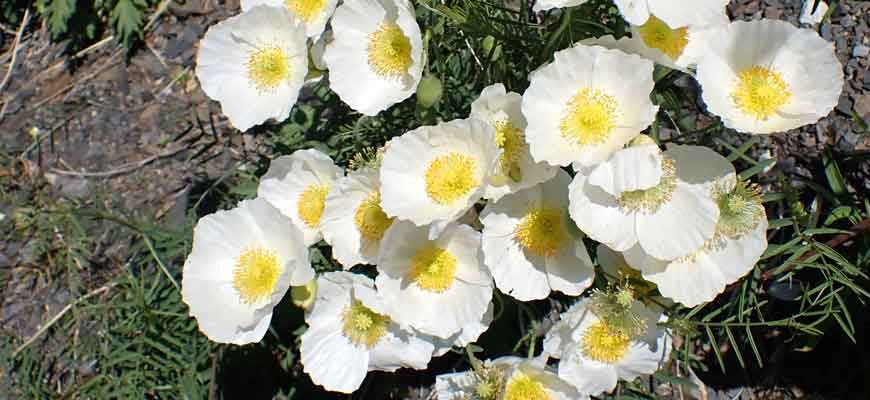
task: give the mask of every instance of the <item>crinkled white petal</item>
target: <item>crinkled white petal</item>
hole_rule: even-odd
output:
[[[664,203],[654,212],[650,214],[638,213],[636,217],[636,229],[638,241],[643,250],[654,257],[664,260],[671,260],[692,254],[714,236],[719,215],[719,209],[709,190],[702,185],[693,185],[678,181],[668,201]]]
[[[306,245],[311,245],[320,240],[322,236],[321,223],[314,227],[309,226],[299,215],[299,203],[300,197],[305,190],[312,185],[332,186],[336,180],[343,176],[344,172],[341,168],[336,166],[328,156],[315,149],[297,150],[289,156],[282,156],[272,161],[269,169],[261,179],[258,189],[258,196],[263,198],[277,208],[286,216],[290,218],[293,224],[303,232]]]
[[[588,183],[599,187],[612,196],[618,196],[624,192],[651,188],[659,184],[663,173],[662,166],[662,153],[656,144],[648,144],[629,147],[614,154],[611,158],[595,167],[588,176]]]
[[[714,189],[729,192],[733,189],[737,181],[736,171],[729,160],[706,146],[676,145],[669,148],[663,153],[675,162],[676,174],[678,178],[684,182],[694,185],[701,185],[708,189]]]
[[[474,320],[468,323],[457,333],[446,339],[432,338],[435,348],[433,353],[433,357],[438,357],[445,354],[453,347],[463,348],[469,344],[475,342],[488,329],[494,318],[493,302],[490,302],[486,312],[481,320]]]
[[[575,162],[585,166],[594,165],[605,160],[651,124],[658,110],[652,103],[649,96],[654,84],[652,77],[653,63],[636,55],[630,55],[618,50],[612,50],[597,46],[578,45],[555,53],[553,62],[539,68],[530,75],[530,85],[523,96],[522,111],[528,122],[526,136],[532,157],[536,162],[545,162],[553,165],[566,166]],[[561,132],[560,123],[567,113],[570,100],[584,88],[598,90],[611,97],[616,103],[614,126],[600,143],[581,145],[564,137]]]
[[[261,6],[225,20],[209,28],[201,42],[197,55],[196,75],[204,92],[211,98],[221,103],[222,111],[236,128],[243,131],[271,119],[282,121],[287,118],[297,99],[307,73],[307,51],[304,27],[301,21],[288,11],[273,7]],[[248,74],[248,63],[252,54],[259,48],[278,47],[285,53],[289,64],[289,77],[272,90],[261,91],[251,81]]]
[[[657,284],[661,294],[688,307],[692,307],[712,300],[730,284],[735,282],[752,270],[767,246],[766,233],[767,224],[766,220],[759,223],[758,227],[746,235],[738,238],[726,238],[699,251],[691,256],[668,262],[654,259],[638,248],[626,253],[626,259],[642,270],[644,278]]]
[[[472,103],[471,108],[470,118],[476,118],[486,122],[495,128],[495,123],[508,122],[514,127],[524,132],[527,124],[521,110],[522,95],[512,92],[507,92],[503,84],[497,83],[484,88],[478,98]],[[484,189],[483,197],[490,200],[497,200],[507,194],[531,187],[537,184],[548,180],[555,175],[556,169],[548,164],[536,162],[532,159],[527,147],[518,155],[516,160],[521,176],[518,181],[513,180],[497,167],[493,178]]]
[[[539,256],[523,248],[515,237],[517,227],[529,212],[544,207],[563,211],[567,219],[568,194],[567,190],[571,177],[563,171],[559,170],[554,178],[536,186],[504,197],[496,202],[490,202],[481,214],[481,221],[484,226],[482,234],[482,244],[485,262],[492,274],[498,288],[503,292],[521,301],[525,301],[546,298],[552,290],[560,291],[569,295],[578,295],[590,285],[594,276],[593,264],[581,239],[573,236],[567,226],[563,227],[568,238],[558,253],[548,257]]]
[[[536,0],[532,10],[536,12],[544,11],[556,8],[561,8],[577,6],[585,3],[589,0]]]
[[[635,231],[635,213],[628,213],[622,210],[617,202],[617,198],[609,194],[597,186],[589,184],[586,176],[578,173],[574,178],[569,188],[570,207],[569,205],[570,216],[578,227],[591,238],[605,244],[618,251],[626,250],[635,244],[638,236]]]
[[[427,225],[437,221],[442,223],[452,221],[464,214],[480,197],[500,154],[500,150],[495,145],[493,128],[481,121],[474,119],[452,121],[433,126],[423,126],[391,140],[390,144],[384,154],[380,173],[382,206],[387,215],[412,222],[419,226]],[[473,175],[477,185],[450,203],[442,204],[434,201],[426,191],[426,175],[431,163],[439,156],[445,156],[452,153],[467,156],[474,160],[474,170],[466,172]]]
[[[293,14],[293,8],[289,6],[289,2],[302,3],[321,3],[322,5],[316,14],[312,15],[309,20],[305,20],[304,16],[297,15],[304,23],[306,35],[313,38],[319,36],[324,30],[327,22],[336,8],[338,0],[245,0],[241,0],[241,8],[244,13],[255,7],[261,5],[285,8]]]
[[[272,310],[279,302],[291,285],[303,285],[314,277],[314,272],[309,263],[307,250],[302,241],[302,234],[296,229],[274,208],[262,199],[242,201],[235,209],[219,212],[201,218],[194,230],[193,248],[184,265],[182,283],[182,299],[190,308],[190,314],[197,319],[200,330],[214,342],[241,344],[256,342],[263,337],[271,319]],[[282,269],[270,296],[251,304],[244,302],[234,285],[234,272],[236,263],[242,252],[250,248],[260,248],[274,252],[278,262]]]
[[[428,241],[428,229],[404,222],[397,221],[387,230],[380,251],[376,285],[385,303],[390,306],[390,317],[400,324],[440,338],[448,338],[460,331],[471,322],[483,320],[492,296],[492,279],[479,254],[480,234],[465,225],[450,225],[436,241]],[[413,257],[419,250],[432,245],[446,250],[456,258],[457,263],[453,283],[444,292],[434,292],[422,288],[409,277]]]
[[[672,27],[682,27],[692,25],[704,26],[727,23],[728,19],[725,8],[729,0],[694,0],[690,2],[674,2],[670,0],[613,0],[625,19],[635,25],[643,25],[650,15],[654,15]]]
[[[324,58],[329,70],[330,88],[337,93],[342,100],[355,110],[366,115],[375,115],[396,103],[403,101],[414,93],[421,78],[425,57],[422,46],[422,38],[412,5],[406,0],[359,0],[343,3],[335,11],[331,24],[335,39],[327,45]],[[368,55],[369,35],[377,30],[383,21],[389,21],[398,25],[411,44],[411,64],[405,74],[398,78],[381,76],[370,65]]]
[[[836,105],[843,87],[843,76],[842,67],[835,56],[833,44],[824,40],[813,30],[797,28],[785,21],[763,20],[749,22],[737,21],[718,29],[709,38],[718,46],[711,46],[708,53],[697,65],[697,79],[702,89],[702,97],[710,112],[720,117],[727,127],[746,133],[763,134],[785,131],[815,122],[829,113]],[[786,103],[767,119],[760,119],[741,110],[733,98],[741,73],[754,66],[768,68],[779,74],[791,94]]]
[[[380,189],[379,175],[378,171],[368,168],[352,172],[345,177],[338,179],[326,199],[326,206],[322,220],[322,229],[325,241],[332,246],[333,256],[347,269],[358,264],[376,264],[380,240],[372,240],[363,236],[360,231],[356,221],[356,214],[363,203],[374,193],[378,193]]]

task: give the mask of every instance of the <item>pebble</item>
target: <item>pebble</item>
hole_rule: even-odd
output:
[[[852,56],[855,57],[867,57],[870,52],[870,47],[863,45],[859,44],[854,47],[852,52]]]

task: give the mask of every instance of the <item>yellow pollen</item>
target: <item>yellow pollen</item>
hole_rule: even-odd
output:
[[[550,400],[551,396],[547,392],[543,384],[535,378],[520,372],[518,372],[507,382],[503,400]]]
[[[627,211],[647,214],[651,214],[657,211],[662,205],[670,200],[672,194],[676,187],[676,173],[675,164],[673,160],[667,157],[662,157],[662,176],[660,182],[653,188],[623,192],[617,200],[620,207]]]
[[[503,152],[499,160],[499,171],[501,176],[509,178],[515,182],[519,182],[522,178],[522,172],[519,164],[519,160],[526,147],[523,131],[514,126],[510,121],[503,120],[493,123],[496,132],[495,139],[496,144]]]
[[[326,4],[326,0],[285,0],[284,2],[287,9],[296,15],[305,22],[310,22],[316,19],[322,12]]]
[[[605,141],[614,127],[617,119],[617,102],[613,97],[598,89],[584,88],[577,93],[567,104],[560,125],[560,131],[563,138],[572,143],[582,146],[598,144]]]
[[[376,191],[370,194],[358,207],[355,213],[355,224],[362,237],[371,241],[378,241],[383,237],[384,233],[392,224],[393,220],[386,215],[382,209],[380,203],[380,193]]]
[[[626,334],[612,331],[603,322],[599,321],[589,327],[584,334],[582,340],[582,350],[585,356],[589,358],[600,362],[613,364],[621,360],[627,351],[630,343],[630,339]]]
[[[453,282],[457,265],[457,261],[455,257],[445,249],[434,246],[427,246],[418,251],[413,258],[409,274],[410,278],[416,282],[423,289],[432,292],[440,293],[449,289]]]
[[[382,315],[375,312],[365,306],[358,300],[353,300],[351,306],[345,310],[342,316],[343,322],[342,332],[352,343],[369,348],[373,348],[385,334],[390,320],[387,316]]]
[[[540,207],[529,212],[516,227],[514,233],[514,239],[526,249],[536,255],[545,257],[552,256],[558,253],[559,251],[568,240],[568,235],[563,222],[564,217],[562,212],[554,208]]]
[[[476,160],[469,156],[458,153],[449,153],[449,154],[436,157],[430,164],[426,172],[425,179],[426,192],[431,199],[438,204],[445,205],[452,203],[468,193],[479,184],[475,175],[476,167]]]
[[[269,298],[272,294],[282,269],[278,262],[277,255],[273,250],[260,247],[251,247],[244,250],[237,259],[233,272],[233,286],[237,291],[242,302],[246,304],[253,304]]]
[[[325,207],[325,202],[329,189],[329,185],[313,184],[307,187],[298,198],[297,210],[300,218],[309,228],[314,229],[318,227]]]
[[[649,47],[654,48],[659,50],[673,60],[678,59],[681,55],[688,43],[688,31],[685,27],[676,29],[672,29],[665,23],[656,17],[651,15],[645,24],[639,27],[639,34],[644,43]]]
[[[247,65],[247,73],[250,83],[262,92],[267,92],[273,90],[290,77],[291,71],[290,63],[286,53],[282,48],[275,46],[267,46],[269,47],[258,48],[250,54]]]
[[[411,50],[412,50],[410,41],[397,24],[391,21],[385,21],[380,24],[377,30],[368,35],[368,44],[367,48],[368,62],[371,68],[379,75],[383,77],[397,79],[407,72],[412,63]]]
[[[767,120],[772,116],[783,106],[788,103],[792,95],[788,85],[777,71],[756,65],[739,73],[737,85],[731,95],[737,107],[745,114],[761,121]]]

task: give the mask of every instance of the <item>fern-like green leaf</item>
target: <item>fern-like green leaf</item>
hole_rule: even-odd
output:
[[[118,0],[110,15],[110,22],[115,27],[119,40],[127,47],[134,35],[141,37],[141,28],[144,16],[144,9],[147,5],[145,0]]]
[[[53,37],[56,37],[66,32],[68,28],[68,23],[75,11],[76,7],[76,0],[48,0],[43,4],[44,8],[41,10],[48,23],[48,26]]]

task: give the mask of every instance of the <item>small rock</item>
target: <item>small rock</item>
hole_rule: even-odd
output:
[[[852,55],[854,57],[867,57],[870,52],[870,47],[863,45],[857,45],[853,48]]]
[[[853,103],[849,97],[844,94],[840,98],[836,108],[837,111],[843,114],[848,115],[850,114],[852,109]]]
[[[800,22],[806,24],[816,24],[822,21],[823,18],[828,9],[828,5],[824,1],[820,1],[814,13],[812,8],[816,0],[805,0],[802,9],[800,16]]]
[[[862,94],[860,95],[854,95],[854,103],[853,108],[856,113],[862,118],[867,119],[870,115],[870,94]]]

